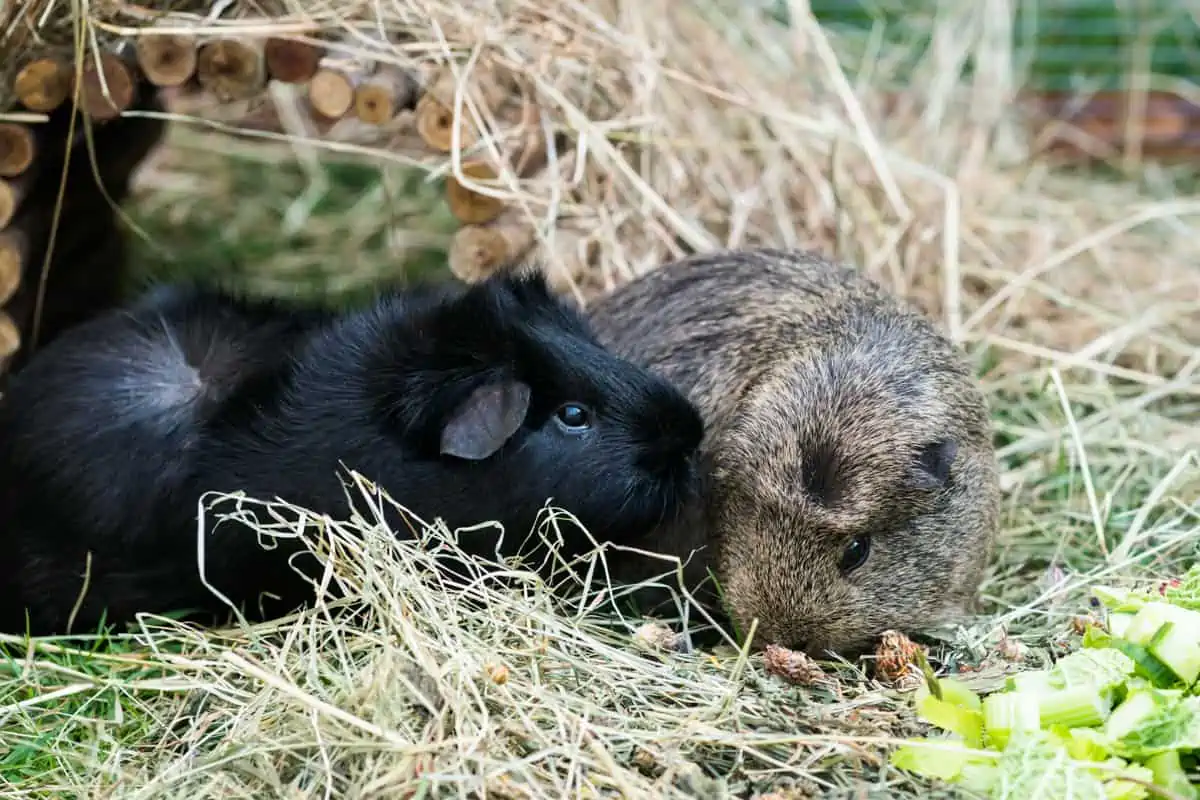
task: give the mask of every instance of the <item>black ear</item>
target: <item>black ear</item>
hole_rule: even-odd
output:
[[[958,445],[954,439],[945,439],[927,445],[921,449],[917,457],[914,472],[914,483],[918,489],[942,489],[949,481],[951,467],[956,457]]]
[[[470,460],[481,460],[490,456],[502,447],[521,426],[530,405],[531,391],[527,384],[517,381],[506,381],[484,385],[475,389],[469,397],[458,406],[443,429],[441,436],[441,454]]]

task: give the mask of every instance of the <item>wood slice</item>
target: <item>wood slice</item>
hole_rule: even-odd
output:
[[[193,37],[179,34],[170,34],[150,32],[137,37],[135,48],[137,60],[141,71],[150,82],[159,87],[176,87],[186,84],[196,71],[198,62],[197,43]]]
[[[541,268],[552,291],[558,294],[569,294],[581,283],[588,273],[600,247],[579,220],[568,219],[559,221],[552,240],[546,247],[541,259]]]
[[[537,242],[533,227],[518,209],[505,209],[503,213],[490,223],[478,225],[464,225],[454,234],[448,253],[448,263],[453,274],[464,282],[473,283],[484,279],[497,272],[514,266],[526,256]]]
[[[0,310],[0,359],[8,359],[19,350],[21,343],[21,336],[18,327],[11,317],[7,312]]]
[[[317,73],[323,54],[323,48],[307,42],[278,37],[272,37],[267,40],[265,47],[265,59],[269,78],[285,83],[300,84],[310,82]]]
[[[103,52],[86,56],[79,89],[79,105],[85,114],[97,121],[109,120],[118,116],[133,104],[136,85],[136,64],[129,52],[129,47],[119,51]]]
[[[322,60],[321,65],[309,83],[309,102],[314,111],[327,119],[335,120],[340,119],[350,111],[354,104],[356,88],[365,77],[360,66],[343,59],[327,59]]]
[[[419,92],[419,85],[415,77],[403,69],[389,65],[366,79],[356,87],[354,97],[354,106],[357,117],[365,123],[380,125],[389,121],[401,111],[413,108],[416,104]]]
[[[482,224],[494,220],[503,212],[505,205],[503,201],[492,196],[477,193],[467,188],[451,173],[446,176],[446,199],[452,214],[463,224]],[[490,164],[484,161],[477,160],[462,163],[462,173],[466,177],[483,181],[493,180],[499,176]]]
[[[36,151],[34,134],[28,126],[12,123],[0,123],[0,177],[14,177],[23,173],[32,165]]]
[[[27,63],[17,74],[14,81],[14,93],[21,104],[30,111],[45,113],[53,111],[66,101],[71,91],[72,79],[71,70],[67,64],[52,58],[40,58]]]
[[[423,95],[416,103],[416,131],[423,142],[438,152],[450,152],[454,143],[454,110],[431,95]],[[458,136],[458,143],[465,149],[479,141],[473,126],[468,119],[463,119]]]
[[[441,68],[430,79],[416,106],[416,129],[422,140],[433,150],[445,153],[451,151],[454,120],[454,101],[457,84],[455,76],[446,68]],[[462,117],[459,122],[461,149],[469,148],[479,140],[479,133],[467,108],[467,98],[474,102],[481,113],[485,109],[493,111],[500,107],[506,95],[496,88],[497,84],[487,73],[480,70],[473,70],[466,80]]]
[[[201,86],[222,102],[251,98],[259,94],[265,89],[267,77],[263,40],[247,37],[226,37],[209,41],[200,47],[197,58],[196,73]]]
[[[28,172],[20,176],[8,179],[0,179],[0,229],[6,228],[15,216],[32,183]]]
[[[24,234],[17,230],[0,231],[0,306],[8,303],[19,288],[28,254],[28,240]]]

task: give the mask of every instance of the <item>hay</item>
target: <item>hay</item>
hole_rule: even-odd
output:
[[[342,121],[318,134],[292,128],[283,134],[258,133],[278,141],[319,140],[314,146],[418,166],[520,207],[547,237],[561,219],[593,232],[592,269],[579,289],[586,298],[691,249],[766,244],[814,247],[852,261],[944,322],[953,337],[974,349],[993,348],[1004,371],[1048,360],[1151,386],[1160,385],[1195,353],[1200,327],[1200,241],[1193,222],[1200,205],[1190,200],[1159,201],[1132,181],[1104,184],[1054,173],[1026,157],[1034,141],[1012,104],[1022,87],[1006,39],[1017,6],[1011,2],[968,5],[926,19],[938,34],[899,99],[887,73],[897,53],[864,57],[858,76],[845,73],[834,53],[847,50],[795,3],[789,31],[752,6],[716,2],[485,2],[401,2],[342,7],[300,1],[227,9],[221,18],[204,23],[194,4],[176,3],[170,16],[121,4],[93,3],[85,7],[92,27],[73,32],[67,2],[17,3],[7,45],[17,55],[30,52],[38,35],[50,45],[137,37],[153,19],[159,29],[204,35],[327,34],[338,53],[423,69],[452,62],[468,85],[480,75],[507,70],[526,87],[546,126],[569,134],[564,151],[551,147],[549,177],[517,182],[511,173],[487,188],[463,175],[463,158],[425,158],[412,147],[412,115],[389,128]],[[498,146],[482,143],[479,156],[499,165]],[[219,110],[210,102],[201,112],[211,126]],[[980,78],[961,79],[969,58]],[[23,19],[42,23],[35,35]],[[913,27],[925,13],[915,6]]]
[[[940,635],[930,660],[988,687],[1010,670],[1033,667],[1079,644],[1071,624],[1092,580],[1176,574],[1196,558],[1200,524],[1200,242],[1195,221],[1200,202],[1177,198],[1179,175],[1148,166],[1138,182],[1057,171],[1029,153],[1035,142],[1010,105],[1023,84],[1005,39],[1016,3],[947,4],[935,15],[914,6],[911,25],[931,29],[935,41],[900,94],[888,74],[913,54],[854,42],[818,27],[801,3],[790,3],[793,27],[784,29],[751,4],[672,0],[512,3],[395,1],[371,4],[280,3],[270,30],[346,30],[351,11],[365,15],[347,52],[364,52],[384,28],[406,34],[370,51],[406,66],[454,62],[468,73],[504,66],[522,77],[545,123],[568,134],[549,174],[496,190],[550,237],[560,228],[589,231],[594,256],[577,289],[587,298],[692,249],[760,244],[809,246],[849,259],[939,319],[979,362],[994,413],[1006,494],[1003,537],[983,592],[984,614]],[[482,576],[464,595],[449,593],[429,569],[439,557],[366,524],[323,521],[328,528],[359,533],[338,547],[330,571],[364,601],[364,614],[349,620],[324,607],[276,624],[202,634],[162,621],[102,649],[78,642],[17,643],[0,686],[0,786],[14,795],[144,797],[723,797],[961,797],[886,767],[888,744],[919,729],[898,693],[869,679],[870,664],[823,664],[823,678],[793,687],[768,673],[763,656],[726,649],[689,653],[646,651],[634,642],[644,619],[623,619],[584,599],[562,607],[543,582],[505,566],[508,584]],[[274,86],[268,98],[221,105],[196,97],[174,106],[175,146],[143,175],[142,205],[216,209],[211,224],[236,239],[267,200],[224,222],[231,197],[245,197],[214,150],[249,151],[245,141],[210,137],[243,126],[267,172],[299,155],[309,182],[263,181],[262,196],[286,208],[285,225],[310,232],[310,252],[272,252],[251,283],[277,291],[321,261],[337,285],[377,282],[389,267],[357,249],[379,230],[394,231],[393,205],[374,194],[357,199],[350,214],[320,216],[329,164],[355,157],[465,182],[461,161],[414,150],[410,117],[378,128],[347,120],[320,127],[304,109],[304,90]],[[74,42],[67,2],[23,3],[42,29],[8,24],[5,45],[23,53]],[[148,17],[127,4],[79,5],[98,40],[135,35]],[[445,238],[410,222],[425,240],[445,246]],[[849,70],[834,57],[866,52]]]

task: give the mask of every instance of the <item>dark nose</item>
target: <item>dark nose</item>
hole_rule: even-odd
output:
[[[647,426],[649,435],[644,437],[638,465],[647,470],[656,473],[670,472],[692,468],[692,459],[704,436],[704,425],[699,415],[688,403],[671,409],[649,421]]]

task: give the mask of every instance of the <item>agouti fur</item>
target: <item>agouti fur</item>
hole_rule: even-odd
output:
[[[812,653],[856,654],[867,648],[887,629],[917,632],[971,610],[998,526],[999,487],[987,405],[963,354],[925,317],[855,270],[807,252],[761,249],[696,255],[656,269],[608,294],[588,311],[602,344],[674,382],[699,406],[707,431],[700,450],[708,481],[704,502],[685,520],[646,537],[639,547],[692,559],[684,575],[698,583],[711,568],[717,579],[725,608],[744,634],[757,617],[756,644],[774,643]],[[664,572],[669,566],[658,560],[652,564],[627,562],[616,575],[629,579]]]

